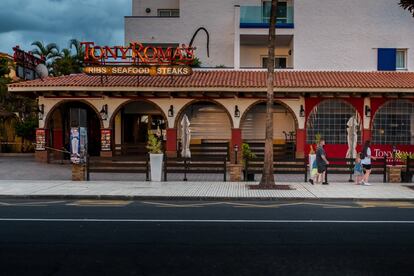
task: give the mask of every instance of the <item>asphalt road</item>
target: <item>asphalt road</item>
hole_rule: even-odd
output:
[[[414,275],[414,202],[256,202],[177,202],[171,201],[143,202],[82,200],[78,201],[42,200],[22,200],[0,199],[0,275]]]

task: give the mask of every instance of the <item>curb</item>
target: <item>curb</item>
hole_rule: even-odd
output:
[[[149,200],[172,201],[285,201],[312,201],[316,202],[325,201],[349,201],[353,202],[358,201],[387,201],[391,202],[410,201],[414,202],[414,198],[295,198],[271,197],[267,198],[259,197],[219,197],[182,197],[160,196],[138,196],[116,195],[0,195],[0,199],[51,199],[74,200]]]

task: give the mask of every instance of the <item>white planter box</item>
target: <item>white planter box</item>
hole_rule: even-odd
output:
[[[163,154],[150,154],[150,163],[151,181],[153,181],[160,182],[162,179],[163,159]]]

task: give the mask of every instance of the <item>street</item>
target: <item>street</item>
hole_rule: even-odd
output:
[[[412,275],[412,264],[414,260],[414,202],[372,201],[272,201],[246,202],[180,201],[61,200],[0,199],[0,255],[1,275],[211,275]]]

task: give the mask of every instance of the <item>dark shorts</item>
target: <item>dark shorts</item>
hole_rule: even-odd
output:
[[[320,164],[322,165],[318,165],[318,173],[320,174],[326,171],[326,165],[324,164]]]
[[[371,170],[372,167],[371,164],[362,164],[363,169],[366,170]]]

